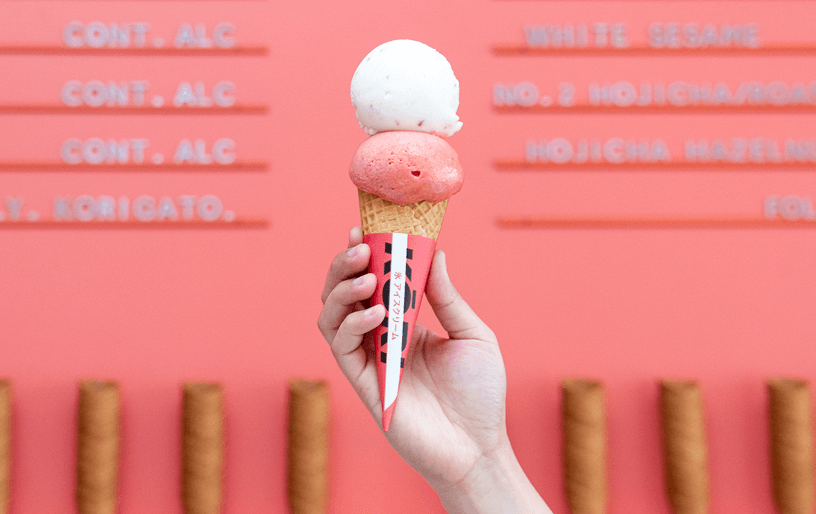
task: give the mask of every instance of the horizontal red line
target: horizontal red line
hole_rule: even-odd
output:
[[[580,229],[607,228],[611,229],[616,228],[655,229],[666,228],[689,229],[776,229],[805,228],[816,229],[816,222],[803,220],[792,221],[782,220],[770,220],[759,218],[661,218],[639,217],[571,217],[519,216],[506,216],[498,218],[498,223],[501,228],[512,229],[535,228],[551,228],[555,229],[568,228]]]
[[[228,107],[196,107],[184,106],[180,107],[170,106],[155,107],[149,106],[109,106],[91,107],[85,106],[71,107],[63,105],[7,104],[0,106],[0,114],[62,114],[95,115],[100,114],[117,115],[121,114],[144,115],[207,115],[264,114],[268,112],[268,106],[251,104],[241,105],[235,105]]]
[[[61,56],[70,55],[95,56],[236,56],[255,56],[266,55],[268,51],[267,47],[259,46],[248,46],[228,48],[153,48],[149,47],[135,48],[73,48],[61,46],[0,46],[0,55],[57,55]]]
[[[530,3],[543,3],[563,1],[570,2],[579,2],[584,0],[524,0]],[[726,3],[733,2],[756,1],[754,0],[709,0],[710,3]],[[492,0],[495,2],[506,3],[516,2],[520,0]],[[655,0],[641,0],[645,2],[653,1]],[[758,1],[769,1],[767,0],[755,0]],[[587,1],[598,1],[596,0],[585,0]],[[781,1],[783,0],[776,0]]]
[[[540,2],[542,3],[562,1],[570,2],[585,1],[583,0],[525,0],[531,3],[535,3]],[[725,3],[732,2],[755,1],[753,0],[708,0],[712,3]],[[507,3],[519,1],[520,0],[492,0],[498,2],[505,2]],[[646,2],[655,0],[641,0]],[[767,0],[755,0],[758,1],[769,1]],[[588,1],[598,1],[596,0],[585,0]],[[97,0],[100,1],[105,1],[103,0]],[[776,1],[782,1],[778,0]]]
[[[263,161],[245,161],[231,164],[154,164],[150,163],[136,164],[77,164],[73,165],[62,162],[0,162],[0,172],[33,171],[57,171],[61,172],[74,171],[125,171],[129,172],[138,171],[151,172],[155,171],[202,172],[229,172],[252,171],[265,171],[270,163]]]
[[[816,171],[816,163],[803,163],[791,162],[777,163],[729,162],[656,162],[652,163],[640,162],[612,163],[606,162],[570,163],[558,164],[543,162],[530,162],[522,160],[498,160],[493,163],[498,171],[593,171],[625,172],[630,171],[765,171],[769,170],[790,171]]]
[[[264,2],[269,0],[173,0],[176,1],[188,2],[205,1],[224,1],[228,2],[237,3],[242,1],[259,2]],[[138,1],[142,1],[140,0],[93,0],[91,1],[106,2],[117,2]],[[165,2],[168,0],[145,0],[148,1],[152,1]],[[54,1],[62,1],[60,0],[51,0]]]
[[[173,0],[176,1],[188,2],[207,1],[223,1],[236,3],[244,1],[255,2],[264,2],[269,0]],[[141,1],[139,0],[92,0],[90,1],[103,2],[115,2],[122,3],[130,1]],[[58,3],[64,0],[45,0],[46,2],[50,1],[54,3]],[[143,0],[146,1],[152,1],[165,2],[168,0]]]
[[[517,114],[521,113],[532,114],[613,114],[691,114],[758,113],[774,113],[785,114],[800,113],[811,114],[816,113],[816,105],[787,105],[783,106],[765,105],[723,105],[711,106],[699,105],[689,106],[655,105],[640,106],[634,105],[625,107],[615,106],[596,106],[583,104],[569,107],[557,105],[545,106],[541,105],[523,106],[493,106],[497,112],[507,114]]]
[[[171,221],[152,222],[130,221],[88,221],[90,222],[45,220],[39,221],[0,221],[0,230],[5,229],[244,229],[265,228],[270,225],[270,220],[261,218],[240,218],[232,221],[203,221],[199,220],[189,221]]]
[[[620,55],[679,56],[728,55],[778,55],[782,54],[795,55],[811,55],[816,54],[816,45],[768,45],[756,48],[744,47],[716,47],[694,48],[654,48],[647,46],[634,46],[625,48],[607,47],[586,47],[558,48],[548,47],[544,48],[525,45],[495,45],[492,51],[497,55],[508,55],[551,56],[561,55],[570,56],[593,55],[607,55],[611,54]]]

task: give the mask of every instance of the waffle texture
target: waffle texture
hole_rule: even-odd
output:
[[[364,235],[375,233],[402,233],[426,237],[436,240],[439,234],[447,205],[448,200],[436,203],[424,201],[403,205],[395,204],[376,195],[358,190],[360,207],[362,230]]]

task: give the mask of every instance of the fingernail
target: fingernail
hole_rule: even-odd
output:
[[[369,308],[365,311],[365,316],[368,317],[373,317],[376,313],[378,309],[378,305],[377,307],[376,305]]]
[[[363,285],[366,281],[367,275],[364,275],[357,278],[353,281],[353,283],[355,286],[359,286]]]
[[[352,257],[356,256],[359,251],[359,249],[360,245],[357,245],[349,250],[347,253],[348,257]]]

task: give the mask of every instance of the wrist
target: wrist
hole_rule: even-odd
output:
[[[500,448],[493,452],[481,456],[468,474],[456,483],[435,488],[448,514],[553,514],[532,485],[517,460],[508,439]]]

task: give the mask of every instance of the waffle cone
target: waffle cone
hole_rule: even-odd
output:
[[[375,233],[402,233],[426,237],[436,240],[440,231],[448,200],[436,203],[424,201],[403,205],[395,204],[376,195],[358,190],[360,207],[362,230],[364,235]]]

